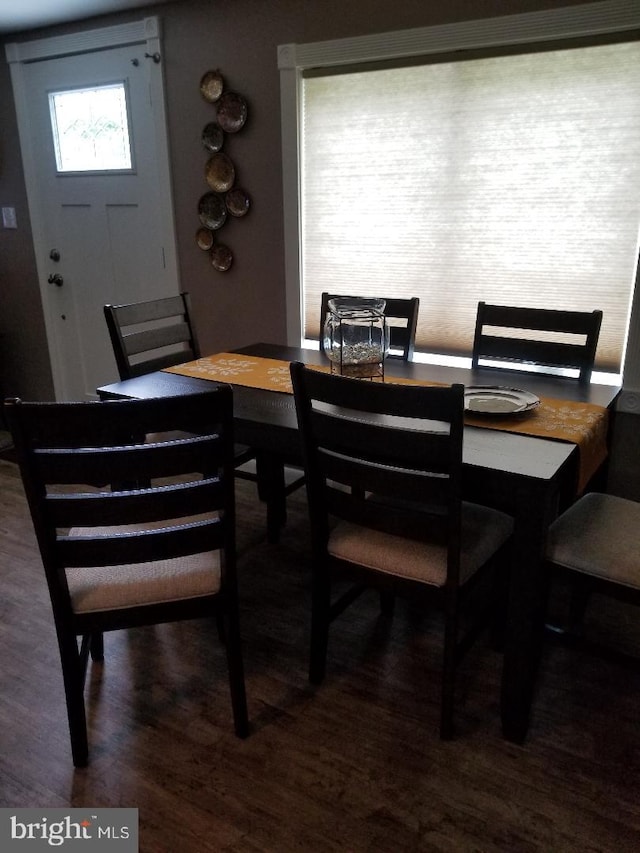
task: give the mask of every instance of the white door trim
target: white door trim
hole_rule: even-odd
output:
[[[118,47],[157,40],[156,45],[148,45],[154,48],[153,52],[159,50],[160,22],[157,17],[150,17],[136,22],[41,39],[25,42],[6,44],[6,56],[9,63],[34,61],[41,59],[48,59],[105,48]]]
[[[25,64],[36,61],[90,52],[95,50],[139,44],[145,45],[148,61],[156,63],[154,57],[159,55],[158,74],[151,74],[150,95],[154,108],[154,117],[157,151],[161,210],[164,215],[165,249],[165,267],[179,285],[179,277],[171,180],[163,79],[160,22],[157,17],[150,17],[132,23],[24,42],[6,44],[5,51],[10,68],[33,238],[37,272],[39,280],[56,400],[62,397],[62,367],[56,345],[49,301],[51,286],[46,283],[49,269],[48,247],[45,243],[43,214],[36,177],[34,141],[26,131],[28,126],[27,113],[28,93],[23,71]]]

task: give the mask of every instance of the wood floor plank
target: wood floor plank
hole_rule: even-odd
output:
[[[104,663],[91,668],[87,689],[91,764],[81,771],[72,767],[59,661],[44,579],[16,465],[0,460],[0,806],[139,807],[141,851],[148,853],[251,853],[397,851],[511,853],[623,853],[640,850],[640,664],[604,659],[552,644],[544,654],[529,738],[522,748],[502,740],[499,720],[500,656],[482,639],[462,665],[457,708],[458,737],[449,743],[438,740],[439,668],[442,634],[439,619],[399,604],[391,622],[380,616],[377,595],[364,596],[332,626],[326,681],[317,689],[307,682],[309,551],[305,498],[301,491],[288,498],[288,523],[278,545],[266,542],[264,510],[251,483],[238,482],[238,536],[242,618],[251,736],[242,742],[233,735],[225,658],[214,624],[203,621],[107,634]],[[640,658],[640,621],[633,610],[601,601],[589,619],[589,628]]]

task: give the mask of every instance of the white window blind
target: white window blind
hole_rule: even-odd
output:
[[[301,82],[301,264],[305,338],[318,338],[320,292],[381,296],[420,296],[417,351],[470,356],[478,301],[605,312],[595,366],[600,370],[620,371],[637,264],[640,221],[640,41],[372,70],[309,74]]]

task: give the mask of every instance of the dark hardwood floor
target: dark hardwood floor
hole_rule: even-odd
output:
[[[608,660],[553,644],[545,650],[530,736],[522,747],[501,738],[498,707],[501,658],[483,639],[467,658],[460,672],[456,740],[442,743],[438,738],[441,623],[400,603],[390,623],[380,616],[377,596],[362,597],[332,628],[327,680],[315,690],[306,682],[309,560],[305,498],[301,489],[288,499],[289,523],[278,546],[266,543],[264,513],[251,483],[238,482],[240,577],[248,699],[253,732],[245,742],[233,735],[225,662],[214,623],[201,622],[123,632],[105,636],[105,664],[92,666],[87,685],[90,729],[90,765],[79,771],[72,767],[58,655],[46,589],[17,470],[13,463],[0,460],[0,806],[138,807],[141,851],[156,853],[331,851],[508,851],[514,853],[577,851],[636,851],[640,849],[640,665]],[[640,629],[635,611],[594,601],[589,627],[640,657]]]

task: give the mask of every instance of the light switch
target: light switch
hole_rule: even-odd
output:
[[[6,229],[17,229],[16,213],[15,208],[11,207],[2,207],[2,217],[3,227]]]

